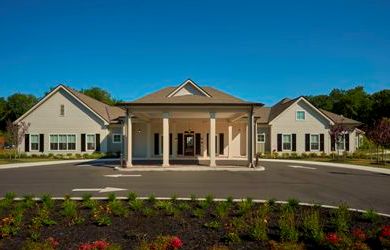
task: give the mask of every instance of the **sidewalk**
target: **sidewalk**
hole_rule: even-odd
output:
[[[21,168],[27,167],[42,166],[46,166],[62,164],[73,163],[83,163],[92,162],[97,163],[102,162],[119,161],[119,159],[113,158],[109,158],[107,159],[84,159],[72,160],[44,161],[31,162],[21,163],[1,164],[0,166],[0,170],[4,169]]]
[[[242,172],[246,172],[263,171],[266,169],[263,167],[259,166],[256,168],[251,168],[240,166],[218,166],[214,167],[194,165],[174,165],[167,167],[163,167],[160,165],[134,165],[134,166],[126,168],[120,167],[115,167],[115,170],[126,172],[136,172],[143,171],[141,172],[148,171],[146,172],[153,171],[221,171]]]
[[[285,163],[302,164],[333,167],[359,170],[372,172],[377,173],[387,174],[390,175],[390,169],[381,168],[377,167],[373,167],[358,165],[343,163],[320,162],[315,161],[299,160],[279,159],[265,159],[261,158],[260,160],[259,158],[259,163],[264,162],[281,162]]]

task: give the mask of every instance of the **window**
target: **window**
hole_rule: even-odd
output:
[[[265,143],[265,133],[258,133],[257,136],[257,142],[260,143]]]
[[[122,135],[120,134],[113,134],[112,139],[113,143],[121,143],[122,141]]]
[[[282,139],[282,144],[283,148],[281,149],[286,150],[291,150],[292,139],[291,138],[291,134],[283,134]]]
[[[58,135],[50,135],[50,150],[58,150]]]
[[[305,120],[305,111],[297,111],[296,114],[296,120],[301,120],[299,121]]]
[[[70,150],[76,150],[76,135],[67,135],[67,149]]]
[[[35,134],[31,134],[30,137],[30,149],[33,151],[38,151],[39,149],[39,135]]]
[[[316,151],[314,150],[319,150],[319,135],[317,134],[311,134],[310,137],[310,150]]]
[[[338,150],[345,150],[345,137],[343,134],[341,137],[340,135],[337,139],[336,146]]]
[[[64,116],[65,114],[65,107],[62,103],[62,105],[60,105],[60,116]]]
[[[88,133],[86,142],[87,144],[87,150],[95,150],[96,148],[96,144],[95,135],[93,134],[89,134]]]
[[[65,135],[59,135],[59,150],[67,150],[67,136]]]
[[[76,150],[76,135],[74,134],[67,134],[69,135],[63,134],[54,134],[50,135],[50,150],[63,150],[61,151],[70,150]]]

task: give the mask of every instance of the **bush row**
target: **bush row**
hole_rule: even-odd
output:
[[[282,152],[284,153],[278,152],[272,152],[260,153],[258,154],[259,158],[264,158],[285,159],[301,159],[316,158],[333,159],[337,158],[356,159],[370,159],[370,155],[364,152],[361,152],[357,151],[352,153],[346,152],[344,152],[340,155],[336,154],[338,153],[333,153],[327,154],[323,152],[319,152],[301,153],[301,154],[293,152],[292,153]]]
[[[120,156],[120,154],[118,153],[110,153],[94,152],[92,153],[82,153],[84,154],[76,153],[66,153],[60,154],[62,153],[55,154],[51,153],[47,154],[32,154],[20,153],[17,158],[20,159],[38,158],[45,159],[89,159],[110,158],[116,158]],[[0,153],[0,159],[6,159],[15,158],[15,153],[10,151],[3,151],[1,152]]]

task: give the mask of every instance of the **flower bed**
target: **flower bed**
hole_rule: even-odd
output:
[[[385,249],[390,247],[390,218],[382,217],[371,211],[363,213],[349,211],[345,204],[336,209],[329,209],[318,206],[312,207],[300,206],[297,200],[292,199],[286,204],[277,204],[272,200],[264,204],[253,203],[251,199],[244,199],[240,202],[235,202],[230,198],[225,201],[214,201],[211,195],[202,200],[194,199],[187,201],[178,200],[174,197],[170,200],[157,200],[152,196],[146,200],[137,199],[135,193],[130,193],[127,200],[118,200],[111,194],[106,201],[93,200],[90,195],[85,195],[82,201],[75,201],[68,198],[54,201],[47,194],[39,201],[34,201],[30,196],[21,201],[13,201],[13,194],[8,194],[0,203],[0,249],[78,249],[82,250],[97,249],[137,249],[141,250],[190,249],[359,249]]]

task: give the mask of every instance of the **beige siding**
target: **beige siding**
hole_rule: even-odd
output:
[[[304,101],[300,100],[292,105],[271,122],[271,151],[277,150],[277,134],[296,134],[296,152],[301,153],[305,152],[305,134],[324,134],[324,151],[329,154],[331,149],[330,144],[330,139],[329,132],[330,122],[314,109],[310,106]],[[303,121],[296,120],[296,111],[305,111],[305,120]]]
[[[104,122],[88,109],[65,91],[60,89],[59,91],[55,93],[32,112],[23,119],[24,122],[31,123],[27,133],[31,134],[44,134],[44,153],[51,153],[55,154],[60,153],[81,153],[81,134],[100,134],[101,146],[101,151],[106,153],[108,144],[108,130]],[[76,134],[76,150],[72,151],[50,151],[49,138],[50,134]],[[64,104],[65,110],[65,116],[60,116],[60,106]],[[20,146],[20,150],[24,152],[24,142]],[[40,152],[30,152],[31,154]]]

